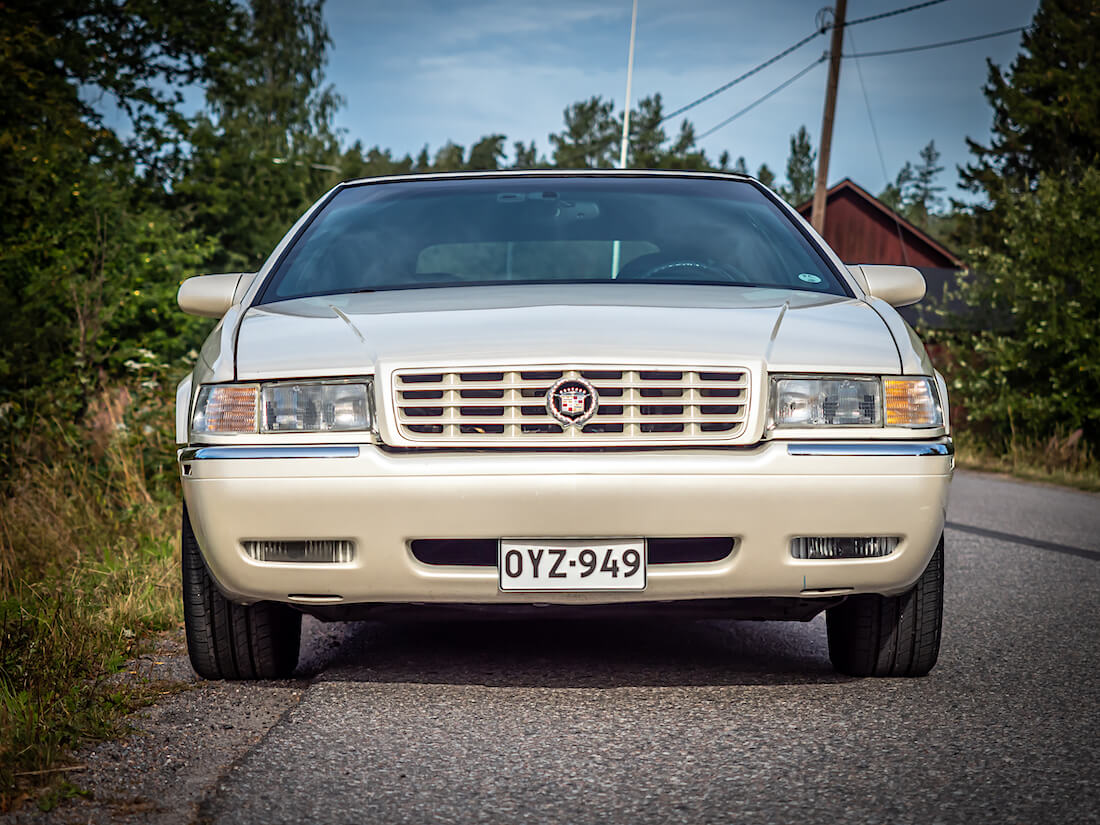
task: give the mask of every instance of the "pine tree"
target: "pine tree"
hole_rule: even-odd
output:
[[[708,170],[713,168],[707,159],[704,152],[696,148],[695,130],[693,124],[685,118],[681,123],[680,131],[670,146],[664,151],[661,162],[662,168],[686,170]]]
[[[616,158],[616,143],[621,131],[621,124],[617,124],[614,115],[614,105],[612,101],[604,101],[597,95],[588,100],[575,103],[564,110],[565,130],[549,136],[554,149],[554,165],[559,168],[609,168],[614,166]]]
[[[437,151],[431,171],[439,172],[462,171],[465,167],[465,148],[449,140]]]
[[[766,164],[762,164],[758,169],[756,173],[756,178],[765,186],[769,188],[774,188],[775,176],[771,169]]]
[[[893,182],[888,184],[879,196],[879,200],[899,213],[903,212],[910,196],[910,191],[914,178],[914,170],[911,162],[906,161]]]
[[[539,162],[535,142],[531,141],[529,145],[525,145],[522,141],[517,141],[513,143],[515,158],[512,168],[519,169],[531,169],[540,166]]]
[[[665,153],[663,147],[667,140],[667,136],[661,125],[663,117],[663,105],[661,95],[657,94],[641,100],[631,115],[628,163],[630,168],[643,169],[662,168]]]
[[[792,205],[798,205],[809,199],[813,192],[815,172],[816,153],[812,147],[807,129],[804,125],[790,138],[790,151],[786,165],[787,185],[780,192]]]
[[[964,187],[992,198],[1001,190],[1000,178],[1008,178],[1019,191],[1031,191],[1040,172],[1068,172],[1072,178],[1099,161],[1100,149],[1100,19],[1100,0],[1042,0],[1029,30],[1023,35],[1020,53],[1007,72],[991,62],[984,92],[994,110],[992,138],[987,145],[968,139],[967,144],[976,161],[960,170]]]
[[[468,160],[465,167],[470,170],[498,170],[505,154],[504,145],[506,139],[504,135],[496,134],[483,137],[471,147]]]
[[[971,433],[1014,456],[1022,444],[1080,428],[1093,447],[1100,436],[1100,419],[1095,401],[1100,391],[1100,341],[1096,320],[1100,313],[1100,54],[1100,0],[1041,0],[1031,27],[1022,38],[1021,51],[1007,72],[990,63],[985,94],[993,109],[992,137],[988,144],[967,140],[974,162],[959,170],[965,187],[983,198],[959,235],[973,269],[961,280],[958,299],[977,314],[952,326],[968,331],[955,335],[952,382],[954,396],[967,410]]]
[[[920,152],[921,161],[913,171],[913,180],[909,202],[914,215],[921,219],[925,218],[940,205],[939,193],[944,192],[944,187],[935,184],[938,177],[945,169],[939,163],[940,153],[936,148],[933,139]]]
[[[908,160],[899,171],[894,181],[885,187],[878,199],[916,225],[937,235],[947,232],[955,221],[936,214],[943,201],[938,195],[945,189],[936,183],[944,168],[939,162],[940,154],[933,139],[920,150],[920,162],[915,166]]]

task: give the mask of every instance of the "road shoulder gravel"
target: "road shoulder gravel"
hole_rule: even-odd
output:
[[[254,683],[204,682],[195,677],[188,660],[182,629],[161,635],[153,651],[130,662],[122,677],[153,679],[165,685],[165,698],[131,715],[127,720],[135,731],[122,739],[91,744],[72,753],[71,762],[85,769],[67,772],[67,781],[81,792],[47,813],[39,810],[31,800],[6,816],[0,816],[0,822],[24,825],[47,823],[148,823],[155,825],[196,822],[200,805],[215,792],[222,777],[298,703],[309,682],[297,680]]]

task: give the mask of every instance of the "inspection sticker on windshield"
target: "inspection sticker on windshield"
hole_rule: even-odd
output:
[[[814,284],[822,283],[822,278],[816,274],[806,273],[802,273],[797,276],[803,282]]]
[[[498,556],[499,586],[500,591],[640,591],[646,588],[646,550],[644,539],[596,540],[546,540],[500,540]]]

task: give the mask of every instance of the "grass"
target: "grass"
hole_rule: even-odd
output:
[[[0,812],[7,809],[37,786],[53,782],[55,789],[64,787],[64,772],[55,772],[68,751],[85,739],[117,735],[123,714],[150,699],[154,687],[112,678],[152,631],[178,626],[181,619],[177,549],[179,509],[174,481],[163,472],[150,482],[143,451],[171,458],[171,445],[161,433],[144,433],[136,440],[119,427],[97,447],[93,434],[59,436],[62,458],[23,460],[9,479],[0,499]]]
[[[1100,492],[1100,462],[1077,431],[1067,436],[1056,435],[1044,440],[1027,442],[1019,440],[998,448],[969,437],[965,431],[956,435],[956,465],[961,468],[1010,475],[1023,480],[1049,483],[1090,492]]]

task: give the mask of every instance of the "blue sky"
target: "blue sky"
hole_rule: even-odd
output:
[[[415,154],[426,143],[433,151],[449,138],[468,147],[484,134],[503,133],[510,140],[535,140],[540,152],[549,152],[548,134],[562,129],[562,110],[571,103],[598,94],[622,106],[625,88],[631,0],[588,2],[577,0],[404,0],[386,3],[327,0],[324,13],[333,41],[326,75],[347,101],[336,119],[347,140]],[[660,91],[669,112],[722,84],[814,31],[816,13],[829,0],[639,0],[633,100]],[[986,58],[1007,67],[1019,50],[1019,33],[953,47],[859,60],[889,178],[933,138],[946,168],[940,181],[955,195],[956,165],[969,160],[964,138],[987,139],[992,115],[981,90],[986,78]],[[723,150],[746,157],[751,171],[766,162],[782,181],[790,135],[804,123],[817,144],[827,66],[822,63],[798,81],[701,143],[713,159]],[[956,39],[1029,24],[1039,0],[950,0],[929,8],[850,28],[846,51],[882,50]],[[875,193],[886,183],[873,139],[856,60],[845,60],[841,72],[829,183],[849,177]],[[828,48],[827,37],[819,37],[778,63],[688,113],[700,134],[804,68]],[[850,20],[910,5],[916,0],[849,0]]]

